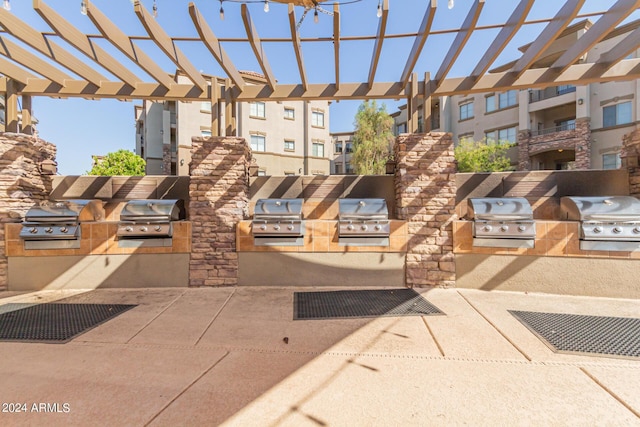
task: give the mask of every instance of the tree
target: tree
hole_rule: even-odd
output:
[[[354,123],[355,129],[353,141],[353,147],[354,151],[351,159],[351,163],[355,173],[360,175],[385,174],[385,165],[391,154],[393,139],[392,127],[394,122],[392,118],[386,111],[386,105],[378,106],[375,101],[366,101],[359,106]]]
[[[145,175],[146,162],[143,158],[132,152],[124,149],[117,150],[119,151],[109,153],[95,163],[92,169],[87,173],[88,175],[111,176],[141,176]]]
[[[511,170],[511,166],[510,161],[506,154],[508,149],[514,144],[506,144],[496,143],[492,141],[487,142],[483,140],[478,142],[470,141],[461,141],[454,151],[458,167],[459,172],[495,172]]]

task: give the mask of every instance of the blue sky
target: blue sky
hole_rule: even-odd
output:
[[[38,118],[40,137],[58,146],[59,173],[66,175],[82,174],[91,168],[91,154],[101,155],[122,148],[134,150],[134,105],[142,101],[126,102],[111,100],[56,99],[38,97],[33,99],[34,115]],[[196,5],[218,37],[246,37],[240,14],[240,5],[224,1],[225,19],[219,20],[220,2],[212,0],[195,0]],[[376,15],[377,0],[363,0],[357,3],[341,5],[341,36],[374,35],[379,21]],[[341,82],[361,82],[367,80],[374,41],[344,41],[341,45]],[[332,83],[334,78],[333,46],[331,42],[309,42],[302,45],[308,80],[312,83]],[[415,33],[419,28],[428,0],[389,0],[390,7],[387,34]],[[385,40],[375,81],[398,81],[413,43],[413,38],[398,38]],[[171,36],[197,37],[188,13],[188,0],[157,0],[159,14],[157,20]],[[286,5],[271,2],[269,14],[263,12],[263,3],[249,4],[251,16],[262,38],[290,37]],[[264,48],[278,83],[300,83],[291,43],[264,43]],[[93,4],[130,35],[147,35],[134,12],[130,0],[94,0]],[[499,30],[488,29],[476,31],[449,73],[449,77],[463,76],[471,71]],[[436,73],[456,34],[448,33],[430,36],[415,69],[420,77],[425,71]],[[445,31],[460,28],[473,0],[455,0],[455,7],[449,10],[444,0],[440,0],[433,29]],[[79,1],[45,0],[47,4],[86,34],[99,34],[89,19],[79,13]],[[203,45],[191,42],[177,42],[178,46],[203,73],[224,76],[223,72]],[[332,132],[350,131],[353,127],[353,118],[360,102],[356,101],[332,103],[330,114],[330,128]],[[519,1],[513,0],[486,0],[478,25],[501,24],[508,18]],[[510,61],[520,56],[517,47],[530,42],[543,30],[546,24],[531,24],[524,27],[500,56],[495,65]],[[261,71],[248,43],[226,42],[223,46],[238,69]],[[12,14],[40,31],[52,31],[32,8],[30,0],[11,0]],[[300,28],[301,37],[332,37],[332,17],[321,14],[319,23],[315,25],[310,14]],[[555,15],[565,1],[536,0],[528,19],[550,18]],[[176,70],[174,64],[150,41],[135,42],[170,74]],[[147,82],[152,80],[106,41],[101,40],[97,43],[123,63],[131,66],[132,71]],[[587,0],[580,13],[601,11],[611,6],[615,1]],[[405,101],[387,102],[387,111],[392,112]],[[154,1],[142,0],[150,12]],[[60,44],[75,53],[74,49],[59,39]],[[297,18],[302,14],[303,8],[296,8]],[[638,18],[637,10],[627,21]],[[108,73],[95,65],[96,69],[109,77]],[[332,2],[326,2],[326,9],[332,9]]]

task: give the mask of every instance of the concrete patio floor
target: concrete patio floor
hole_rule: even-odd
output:
[[[0,403],[27,404],[27,413],[0,412],[1,426],[26,425],[125,425],[178,426],[211,425],[258,426],[516,425],[640,425],[640,360],[556,354],[508,313],[510,309],[628,317],[640,317],[640,300],[630,300],[446,289],[419,289],[425,298],[447,314],[443,316],[326,320],[292,320],[293,292],[311,289],[238,287],[207,289],[150,289],[74,291],[44,291],[28,294],[0,293],[0,304],[51,301],[65,298],[65,302],[138,304],[138,306],[64,344],[0,342]],[[59,412],[32,412],[33,403],[58,403]]]

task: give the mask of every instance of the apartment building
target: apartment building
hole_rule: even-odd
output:
[[[351,164],[351,156],[353,152],[353,141],[354,131],[348,132],[331,133],[332,145],[332,159],[330,165],[331,174],[339,175],[348,174],[353,174],[353,168]]]
[[[518,143],[510,152],[513,166],[520,170],[603,169],[619,169],[623,135],[635,130],[640,122],[640,79],[621,82],[594,83],[578,86],[557,86],[539,90],[511,90],[506,92],[474,94],[439,98],[432,101],[432,130],[451,132],[456,143],[466,140],[483,140]],[[567,28],[557,40],[550,46],[535,64],[540,67],[549,67],[570,46],[589,30],[592,24],[588,19]],[[585,63],[593,63],[632,32],[640,27],[640,21],[634,21],[617,29],[596,45],[581,59]],[[406,132],[407,113],[405,105],[393,114],[396,134]],[[491,71],[497,72],[509,70],[514,63],[508,63]],[[525,45],[519,49],[523,52],[531,45]],[[635,58],[638,54],[637,50],[628,57]]]
[[[325,101],[286,101],[282,102],[259,102],[237,103],[237,135],[243,137],[251,144],[254,164],[258,166],[258,175],[328,175],[330,171],[332,142],[329,130],[329,103]],[[169,101],[159,102],[144,101],[142,105],[135,106],[136,129],[136,152],[147,161],[147,174],[188,175],[192,136],[211,136],[211,102],[198,103]],[[244,72],[245,76],[259,79],[255,73]],[[178,75],[178,81],[187,78]]]

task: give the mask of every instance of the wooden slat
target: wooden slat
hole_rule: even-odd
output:
[[[0,25],[10,34],[30,46],[37,51],[52,59],[64,67],[81,77],[98,86],[109,80],[51,40],[46,39],[44,35],[34,29],[11,13],[5,10],[0,8]]]
[[[1,74],[23,84],[27,84],[30,79],[35,80],[38,78],[29,72],[18,66],[14,63],[10,61],[0,57],[0,74]]]
[[[564,5],[533,43],[527,49],[521,58],[515,64],[510,71],[514,74],[513,78],[516,79],[519,77],[535,63],[535,62],[558,37],[577,15],[585,0],[568,0]]]
[[[474,83],[483,75],[486,73],[489,68],[506,47],[524,23],[533,4],[534,0],[521,0],[512,14],[476,66],[470,75]]]
[[[306,91],[308,85],[301,46],[299,33],[296,27],[296,23],[297,23],[295,14],[294,5],[290,3],[288,6],[288,12],[289,22],[292,40],[297,63],[301,81],[302,86]]]
[[[461,28],[458,32],[435,77],[436,88],[441,81],[445,78],[466,44],[476,26],[480,14],[484,6],[485,0],[475,0],[469,11]]]
[[[200,13],[193,2],[189,2],[189,13],[201,40],[209,50],[216,60],[238,88],[242,90],[245,84],[245,81],[223,48],[219,40]]]
[[[407,84],[430,32],[437,7],[437,0],[429,0],[426,11],[419,30],[413,45],[402,74],[400,80],[404,89]]]
[[[43,2],[39,0],[33,0],[33,7],[48,24],[58,34],[66,41],[112,74],[131,86],[135,86],[140,80],[137,76],[115,59],[99,46],[91,42],[88,37],[77,29],[70,23]]]
[[[6,132],[9,132],[18,133],[18,92],[16,86],[16,82],[12,79],[6,79],[5,114],[5,128]]]
[[[128,58],[136,63],[143,70],[165,88],[169,88],[175,83],[168,73],[164,72],[142,49],[137,49],[129,37],[104,15],[98,8],[88,1],[87,9],[89,18],[104,37],[108,41]]]
[[[386,27],[388,18],[389,8],[388,0],[383,0],[382,5],[382,15],[379,20],[379,22],[376,39],[375,40],[371,63],[368,78],[368,82],[369,88],[373,87],[376,72],[383,44],[386,31]]]
[[[232,93],[231,83],[230,79],[226,79],[225,82],[224,92],[225,106],[225,136],[235,136],[236,132],[234,108],[235,106],[233,102]]]
[[[419,86],[416,73],[412,73],[408,90],[408,101],[407,105],[408,123],[408,132],[413,133],[418,132],[418,116],[419,94]]]
[[[273,74],[265,53],[264,52],[260,38],[251,18],[246,4],[241,4],[241,13],[248,38],[257,60],[269,85],[273,91],[276,87],[276,80]]]
[[[335,75],[335,83],[337,89],[340,85],[340,17],[339,4],[334,2],[333,14],[333,33],[334,53]]]
[[[188,78],[203,91],[207,91],[208,87],[207,82],[202,75],[175,44],[153,17],[149,18],[149,14],[139,0],[134,1],[134,10],[139,20],[144,27],[148,34],[155,43],[176,66],[185,73]]]
[[[601,55],[596,64],[603,67],[603,71],[609,68],[635,51],[640,45],[640,28],[637,28],[621,41],[609,50]]]
[[[431,80],[429,71],[424,74],[423,89],[423,131],[426,133],[432,130],[431,124],[432,116],[431,111],[432,95],[431,97],[432,89]]]
[[[619,0],[603,15],[573,44],[552,64],[551,68],[560,73],[564,71],[571,65],[577,61],[581,56],[585,54],[599,42],[613,29],[640,6],[640,0]]]
[[[73,80],[72,77],[54,67],[45,61],[34,55],[30,52],[14,43],[10,40],[4,37],[0,37],[0,54],[9,58],[27,68],[51,80],[60,85],[64,85],[65,80]]]
[[[31,96],[26,95],[22,97],[22,107],[21,128],[21,132],[28,135],[33,135],[32,110],[32,100]]]
[[[221,93],[220,85],[217,78],[213,77],[211,80],[211,100],[210,98],[211,106],[211,136],[220,136],[219,124],[220,126],[220,103]]]

